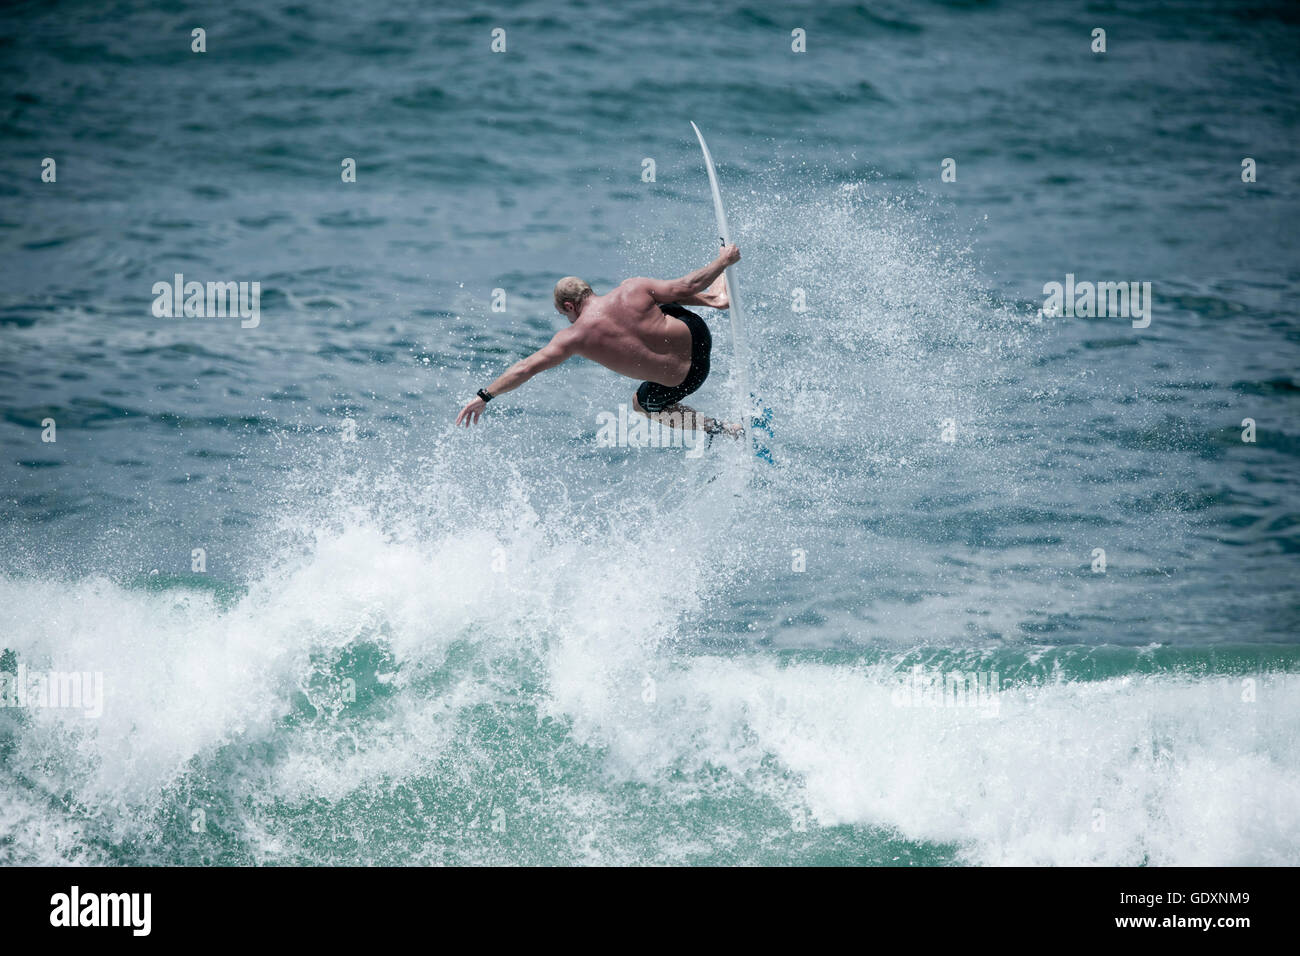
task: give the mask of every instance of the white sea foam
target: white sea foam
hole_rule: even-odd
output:
[[[587,815],[615,813],[605,792],[626,781],[685,808],[697,796],[691,776],[708,767],[793,815],[806,808],[811,827],[874,827],[913,842],[953,845],[961,858],[980,863],[1295,864],[1300,843],[1300,678],[1280,673],[1262,678],[1254,703],[1242,703],[1241,679],[1225,676],[1137,676],[1003,688],[994,717],[974,710],[902,708],[891,697],[899,677],[886,665],[782,661],[759,653],[704,654],[685,637],[716,578],[694,553],[649,534],[618,542],[582,543],[518,521],[515,530],[406,540],[354,514],[321,532],[304,558],[270,573],[225,611],[205,591],[128,589],[98,578],[69,583],[5,579],[0,584],[6,644],[26,660],[105,672],[106,709],[96,722],[44,710],[15,716],[0,811],[17,841],[6,851],[14,861],[97,860],[102,840],[141,839],[157,824],[156,816],[227,748],[217,789],[240,808],[238,821],[226,821],[258,859],[310,858],[314,851],[275,818],[276,806],[339,805],[352,795],[395,787],[477,787],[506,757],[460,740],[479,709],[510,700],[531,705],[598,760],[535,813],[585,818],[556,855],[586,861],[639,858]],[[339,710],[322,689],[322,663],[363,643],[383,650],[378,678],[390,695],[365,721],[285,720],[306,698],[322,713]],[[501,575],[486,571],[499,547],[528,558]],[[511,744],[544,766],[551,742]],[[638,576],[638,559],[677,568],[672,575]],[[451,677],[434,692],[423,675],[441,668]],[[72,812],[60,812],[41,796],[67,795]],[[465,820],[493,796],[466,798]]]

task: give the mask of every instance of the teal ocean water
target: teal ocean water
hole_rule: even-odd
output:
[[[1296,167],[1300,18],[1291,4],[1147,3],[622,4],[233,3],[15,4],[0,14],[0,143],[0,673],[11,675],[0,713],[0,862],[7,864],[1298,864],[1300,860],[1300,379],[1300,170]],[[630,402],[635,383],[576,359],[495,402],[474,431],[451,428],[463,401],[560,327],[549,293],[559,275],[580,274],[602,292],[629,275],[677,276],[711,259],[717,240],[692,118],[710,139],[739,246],[756,387],[775,413],[774,467],[757,467],[735,448],[604,447],[599,422]],[[1078,281],[1152,283],[1151,321],[1042,314],[1044,284]],[[260,320],[154,316],[155,282],[260,282]],[[40,707],[39,674],[99,675],[103,707]],[[714,373],[692,402],[706,413],[727,411],[732,358],[726,316],[714,315]]]

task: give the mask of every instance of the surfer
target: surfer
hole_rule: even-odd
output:
[[[741,258],[737,245],[724,245],[715,261],[678,279],[629,278],[607,294],[595,295],[587,282],[573,275],[558,280],[554,290],[554,306],[571,324],[557,333],[545,347],[516,363],[462,408],[455,422],[467,426],[478,421],[489,401],[522,385],[538,373],[558,365],[575,355],[588,358],[622,375],[644,380],[636,391],[632,406],[636,412],[669,427],[742,436],[743,427],[704,416],[680,402],[703,384],[709,372],[711,335],[703,318],[683,307],[690,304],[722,310],[730,306],[724,271]]]

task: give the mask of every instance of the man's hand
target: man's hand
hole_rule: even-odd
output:
[[[719,254],[719,258],[723,260],[726,266],[734,265],[741,257],[738,245],[732,244],[723,246]]]
[[[477,423],[485,407],[486,403],[481,397],[477,396],[466,404],[459,414],[456,420],[456,425],[459,426],[463,422],[466,428],[473,423]]]

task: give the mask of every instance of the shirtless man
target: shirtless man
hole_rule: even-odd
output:
[[[606,295],[595,295],[585,280],[572,276],[561,279],[554,288],[555,308],[569,319],[570,326],[556,333],[546,346],[516,363],[462,408],[455,422],[467,426],[478,421],[488,401],[516,388],[540,372],[555,367],[575,355],[586,357],[620,374],[643,381],[635,393],[633,408],[639,413],[666,426],[740,436],[743,428],[706,417],[679,402],[701,386],[709,373],[711,335],[703,319],[682,305],[700,305],[722,310],[730,305],[723,271],[741,258],[736,245],[727,245],[712,263],[675,280],[629,278]]]

